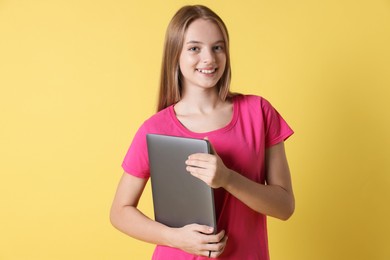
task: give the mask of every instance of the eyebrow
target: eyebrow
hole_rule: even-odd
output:
[[[186,43],[187,44],[203,44],[203,42],[193,40]],[[212,44],[225,43],[225,41],[223,40],[219,40],[214,43]]]

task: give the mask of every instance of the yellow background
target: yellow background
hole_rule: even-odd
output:
[[[142,121],[154,112],[165,28],[175,11],[184,4],[203,3],[215,10],[225,21],[230,31],[233,72],[232,91],[263,95],[276,107],[297,133],[286,144],[297,202],[295,215],[287,222],[269,219],[270,254],[273,260],[367,260],[390,260],[390,176],[389,150],[390,144],[390,0],[345,0],[201,1],[57,0],[0,0],[0,259],[149,259],[154,247],[132,239],[115,230],[109,223],[109,208],[122,170],[120,164],[135,132]],[[150,189],[141,201],[141,207],[149,216],[153,216]]]

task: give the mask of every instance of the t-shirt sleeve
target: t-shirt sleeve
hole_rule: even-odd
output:
[[[123,160],[122,167],[126,173],[130,174],[136,177],[145,178],[150,178],[149,162],[147,150],[146,134],[145,127],[141,126],[136,133],[130,146]]]
[[[261,105],[265,122],[265,145],[267,148],[286,140],[288,138],[294,133],[293,131],[287,123],[273,106],[266,100],[262,99]]]

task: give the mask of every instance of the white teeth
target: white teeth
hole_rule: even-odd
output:
[[[198,69],[199,72],[206,74],[210,74],[214,72],[215,72],[216,69],[210,70],[206,70]]]

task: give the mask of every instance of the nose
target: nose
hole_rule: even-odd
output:
[[[207,64],[214,63],[216,60],[215,54],[212,48],[205,48],[203,52],[202,53],[202,59],[203,63]]]

